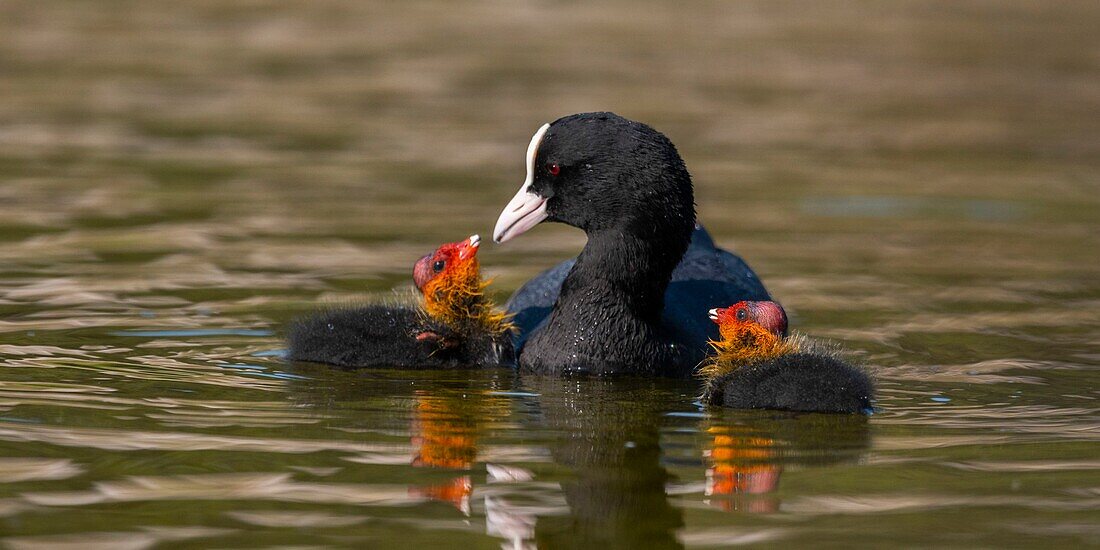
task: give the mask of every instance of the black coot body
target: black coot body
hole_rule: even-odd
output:
[[[745,300],[754,301],[772,300],[760,279],[741,257],[717,247],[705,228],[697,226],[691,236],[691,242],[683,258],[673,272],[664,299],[664,308],[661,315],[662,332],[673,336],[687,346],[698,350],[698,357],[693,366],[705,355],[708,341],[718,339],[718,328],[705,314],[717,304],[728,304]],[[547,319],[558,297],[563,282],[576,262],[576,258],[564,261],[533,278],[514,292],[505,306],[518,330],[514,338],[515,348],[519,353],[530,336],[540,328]]]
[[[506,367],[515,364],[513,348],[508,334],[493,335],[483,331],[460,331],[427,317],[422,311],[405,307],[374,305],[357,308],[336,309],[298,320],[292,324],[288,332],[288,359],[329,364],[348,367],[385,367],[415,369]],[[433,332],[439,339],[423,340],[416,337],[425,332]],[[446,340],[454,345],[441,346],[439,340]]]

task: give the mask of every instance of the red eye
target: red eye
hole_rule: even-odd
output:
[[[548,163],[547,168],[548,172],[553,176],[557,176],[560,172],[561,169],[559,165],[555,163]]]

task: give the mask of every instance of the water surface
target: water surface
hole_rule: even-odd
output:
[[[652,3],[478,2],[459,9],[445,2],[27,2],[0,4],[0,542],[11,548],[300,547],[690,547],[828,545],[997,547],[1100,545],[1100,261],[1100,79],[1095,2],[932,2],[697,2],[687,6]],[[410,299],[412,262],[441,242],[487,232],[523,177],[523,149],[537,126],[564,113],[608,108],[663,129],[678,146],[695,178],[700,217],[721,244],[742,253],[791,313],[795,329],[842,344],[879,379],[878,414],[867,418],[701,409],[692,380],[545,380],[502,371],[428,373],[342,370],[282,361],[280,332],[289,320],[320,306]],[[583,234],[547,225],[481,255],[501,300],[529,277],[580,250]]]

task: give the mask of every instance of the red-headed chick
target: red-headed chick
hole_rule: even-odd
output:
[[[781,305],[770,301],[742,301],[729,307],[710,310],[710,317],[719,327],[722,340],[710,342],[716,353],[701,366],[699,373],[705,380],[702,400],[707,404],[746,409],[769,409],[813,412],[864,413],[871,411],[874,389],[872,380],[863,370],[844,361],[836,349],[816,343],[802,335],[787,336],[787,317]]]
[[[786,340],[787,326],[786,314],[780,305],[771,301],[743,301],[726,308],[716,308],[709,311],[710,318],[719,326],[721,340],[710,342],[717,354],[700,369],[700,374],[708,378],[719,376],[741,365],[754,361],[772,358],[794,350],[795,344]]]
[[[482,281],[477,254],[481,238],[475,234],[464,240],[445,244],[416,262],[413,272],[415,284],[424,297],[423,308],[427,316],[444,323],[460,333],[481,329],[491,334],[501,334],[511,329],[507,314],[499,311],[485,293],[488,282]]]

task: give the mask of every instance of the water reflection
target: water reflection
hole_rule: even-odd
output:
[[[298,399],[331,414],[349,408],[371,412],[377,398],[401,403],[406,409],[408,422],[403,429],[392,407],[379,411],[387,416],[380,422],[363,422],[364,429],[344,428],[348,432],[366,434],[378,431],[406,434],[410,445],[403,461],[394,455],[362,454],[346,459],[361,464],[407,464],[413,468],[437,470],[444,475],[443,482],[415,483],[407,487],[408,494],[417,499],[447,503],[466,517],[484,512],[484,533],[506,540],[509,548],[522,548],[532,545],[537,518],[561,514],[564,505],[557,482],[539,482],[526,464],[545,461],[547,457],[537,447],[485,444],[480,441],[485,431],[506,423],[513,413],[514,399],[527,403],[540,397],[534,393],[514,390],[515,374],[509,370],[432,373],[408,371],[345,370],[313,365],[298,365],[297,372],[309,374],[292,386]],[[479,466],[484,466],[484,478],[480,475]],[[436,480],[435,475],[417,477]]]
[[[781,501],[775,494],[779,488],[781,475],[786,467],[818,467],[858,461],[870,446],[870,435],[867,418],[860,415],[830,415],[735,411],[716,411],[703,431],[709,438],[703,452],[706,465],[705,502],[725,512],[768,513],[781,511]]]
[[[775,460],[777,456],[776,440],[766,437],[762,437],[742,427],[713,426],[706,431],[713,436],[711,447],[703,453],[711,464],[706,471],[706,496],[727,497],[707,501],[725,511],[768,512],[778,511],[779,500],[773,497],[759,498],[747,501],[743,508],[739,499],[729,498],[739,495],[766,495],[776,490],[782,468]]]
[[[415,451],[411,466],[461,470],[469,470],[477,458],[477,440],[480,428],[489,420],[506,416],[509,411],[506,399],[490,397],[485,391],[472,392],[468,399],[465,395],[460,397],[432,395],[425,390],[418,390],[415,395],[414,416],[411,428],[413,446]],[[468,474],[455,477],[444,483],[411,487],[409,492],[436,500],[448,502],[468,516],[470,512],[469,498],[473,490],[472,478]]]
[[[401,371],[359,371],[298,364],[294,371],[303,377],[290,385],[297,400],[311,405],[317,414],[346,419],[340,430],[371,440],[379,433],[404,434],[409,445],[404,450],[360,452],[343,460],[366,465],[404,465],[434,472],[407,486],[411,498],[444,503],[468,518],[484,517],[484,533],[503,539],[507,548],[616,545],[679,548],[702,534],[685,535],[684,504],[670,495],[685,494],[683,480],[706,479],[692,499],[721,512],[770,513],[783,509],[777,492],[783,471],[854,462],[863,456],[871,443],[866,416],[796,414],[753,411],[714,411],[708,415],[684,411],[684,398],[696,389],[690,381],[563,379],[517,376],[508,370],[436,373]],[[670,472],[668,438],[681,433],[698,434],[707,443],[689,447],[696,453],[695,466]],[[753,540],[778,536],[775,530],[764,533],[709,533],[716,540]],[[525,433],[541,434],[536,443],[521,437]],[[510,436],[501,441],[502,428]]]
[[[671,548],[681,547],[674,532],[684,525],[683,512],[670,504],[665,488],[671,477],[661,462],[660,430],[663,414],[673,408],[680,395],[662,388],[668,381],[637,382],[596,380],[576,381],[533,377],[524,381],[524,386],[539,394],[540,428],[558,434],[550,448],[555,462],[569,468],[570,477],[560,484],[570,511],[565,516],[540,519],[534,531],[539,547],[594,547],[599,546]]]

